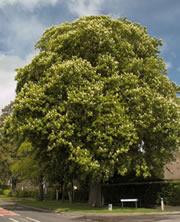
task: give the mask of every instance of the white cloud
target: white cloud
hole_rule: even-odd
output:
[[[101,8],[102,8],[102,4],[103,4],[105,0],[69,0],[68,3],[68,7],[71,13],[72,13],[78,16],[85,16],[92,15],[96,15],[100,14]]]
[[[7,28],[8,26],[8,31],[4,38],[1,38],[0,41],[1,46],[5,46],[5,49],[6,53],[13,55],[17,55],[21,57],[25,57],[28,54],[33,50],[36,43],[40,38],[42,34],[46,29],[46,25],[41,23],[38,18],[33,15],[28,17],[29,16],[13,15],[13,19],[10,19],[8,23],[6,23]],[[3,21],[0,21],[0,28],[3,23]],[[0,52],[1,55],[4,52]]]
[[[33,17],[25,19],[20,18],[16,17],[9,25],[9,27],[11,31],[11,35],[7,39],[6,46],[8,46],[17,54],[21,54],[21,51],[25,50],[26,51],[31,45],[31,51],[32,49],[32,48],[37,41],[39,39],[46,27],[37,20],[37,18]]]
[[[33,10],[36,7],[44,5],[54,5],[60,1],[58,0],[0,0],[0,7],[2,8],[7,5],[7,6],[12,5],[12,6],[18,4],[22,5],[25,8],[29,10]]]
[[[166,67],[167,69],[171,69],[172,67],[172,63],[168,62],[166,62]]]
[[[162,45],[160,49],[161,51],[161,53],[166,53],[168,50],[168,43],[163,39],[161,39],[163,45]]]
[[[32,53],[35,44],[42,34],[47,27],[39,21],[38,18],[33,15],[29,16],[31,17],[19,15],[13,14],[13,19],[10,19],[8,24],[8,34],[5,39],[1,39],[1,44],[7,48],[6,53],[2,51],[0,53],[0,110],[12,100],[14,99],[15,95],[15,90],[16,84],[14,79],[15,77],[15,69],[23,66],[29,62],[32,58],[33,54]],[[0,21],[0,25],[4,21]],[[0,0],[0,5],[2,4]]]
[[[16,85],[15,78],[15,69],[19,67],[21,67],[30,62],[35,53],[31,53],[24,59],[21,58],[17,56],[5,55],[1,54],[0,57],[0,110],[12,100],[14,99],[15,95],[15,89]]]

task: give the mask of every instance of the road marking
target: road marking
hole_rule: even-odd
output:
[[[16,216],[18,215],[14,212],[7,210],[3,208],[0,208],[0,216]]]
[[[41,221],[28,217],[25,218],[27,219],[34,222],[39,222]]]
[[[14,222],[20,222],[12,218],[7,218],[10,220]]]

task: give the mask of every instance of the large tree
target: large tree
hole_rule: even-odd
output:
[[[48,162],[49,166],[55,164],[58,170],[69,177],[88,177],[91,183],[89,203],[96,206],[101,205],[100,184],[115,174],[124,175],[133,171],[138,175],[149,176],[171,159],[178,146],[179,130],[179,119],[176,104],[175,88],[167,77],[165,64],[159,54],[160,41],[149,35],[146,29],[140,25],[124,19],[114,19],[104,16],[91,16],[82,18],[71,23],[65,23],[51,28],[46,31],[36,46],[39,50],[39,54],[35,57],[29,65],[17,70],[17,95],[15,101],[12,122],[21,142],[27,141],[31,143],[34,153],[40,162]],[[52,163],[53,158],[57,161]]]

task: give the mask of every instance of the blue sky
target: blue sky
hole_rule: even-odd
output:
[[[126,17],[131,20],[138,22],[147,27],[150,34],[163,40],[164,45],[161,49],[161,54],[165,60],[167,65],[169,78],[178,84],[180,84],[180,30],[180,0],[106,0],[0,0],[0,108],[9,103],[15,97],[15,86],[16,84],[14,80],[15,74],[15,69],[24,65],[30,62],[33,56],[37,53],[34,49],[35,44],[47,27],[67,21],[71,21],[81,16],[90,15],[96,15],[100,14],[109,15],[113,17]]]

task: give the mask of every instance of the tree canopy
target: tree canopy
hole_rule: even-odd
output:
[[[34,58],[30,64],[17,70],[17,92],[11,122],[18,136],[19,144],[27,141],[31,144],[33,153],[40,162],[47,162],[45,169],[52,167],[68,174],[76,176],[88,176],[95,180],[103,181],[108,179],[116,173],[123,175],[133,171],[138,175],[148,176],[156,172],[158,168],[162,169],[164,164],[170,160],[178,147],[179,131],[179,119],[176,102],[176,89],[168,78],[165,64],[159,53],[161,41],[149,35],[146,29],[140,25],[124,19],[115,19],[105,16],[90,16],[81,18],[71,23],[66,23],[55,26],[47,30],[39,41],[36,46],[39,50],[39,54]]]

